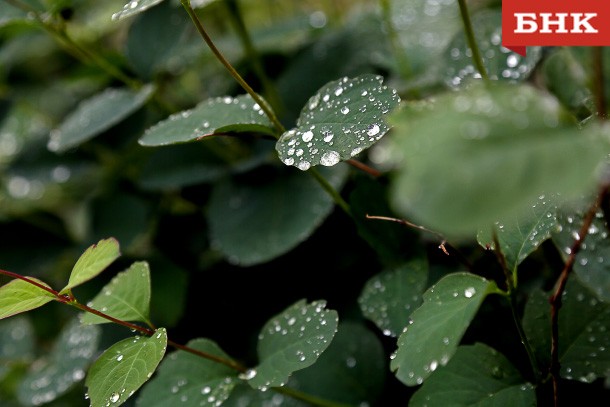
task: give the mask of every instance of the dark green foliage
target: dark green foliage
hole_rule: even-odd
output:
[[[0,0],[0,406],[214,406],[362,407],[413,406],[541,406],[582,404],[584,396],[607,401],[610,369],[610,241],[608,237],[608,160],[610,131],[606,122],[610,84],[610,53],[604,48],[529,47],[525,58],[501,46],[501,11],[499,1],[467,1],[481,61],[474,62],[457,1],[369,0],[323,2],[311,0]]]

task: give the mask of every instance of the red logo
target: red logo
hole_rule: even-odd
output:
[[[610,1],[606,0],[502,0],[502,45],[507,48],[523,56],[526,54],[526,46],[603,46],[610,45]]]

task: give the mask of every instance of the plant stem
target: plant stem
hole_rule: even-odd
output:
[[[593,204],[586,213],[578,234],[573,244],[568,258],[557,282],[555,291],[549,300],[551,307],[551,358],[549,370],[552,379],[553,387],[553,397],[555,406],[559,406],[559,373],[560,369],[559,354],[559,335],[558,322],[559,310],[562,304],[562,298],[568,278],[573,268],[577,255],[580,250],[585,239],[589,232],[589,229],[601,204],[608,194],[608,187],[604,186]]]
[[[249,85],[241,76],[215,45],[208,34],[193,8],[191,7],[190,0],[181,0],[181,3],[189,15],[196,27],[199,33],[216,57],[224,66],[228,70],[231,75],[239,84],[253,99],[261,108],[277,129],[278,133],[276,136],[277,139],[281,133],[285,132],[285,129],[271,108]]]
[[[596,109],[599,119],[603,120],[607,119],[607,104],[605,92],[605,85],[603,59],[603,46],[597,46],[592,48],[593,56],[593,69],[594,73],[593,82],[593,92],[595,96]]]
[[[336,204],[340,206],[343,211],[351,217],[351,210],[348,204],[328,181],[314,168],[310,168],[307,172],[311,174],[318,182],[322,187],[333,199]]]
[[[62,296],[58,292],[47,286],[29,278],[12,272],[0,269],[0,274],[8,276],[12,278],[21,280],[33,285],[51,294],[52,296],[57,297],[57,300],[61,302],[66,302],[67,298]]]
[[[229,14],[236,28],[238,36],[240,39],[246,54],[247,60],[249,61],[254,72],[260,81],[264,90],[265,95],[274,112],[279,112],[281,116],[281,109],[282,104],[278,93],[265,71],[259,54],[254,46],[252,39],[246,27],[240,7],[237,0],[226,0],[225,4],[229,10]]]
[[[466,2],[466,0],[458,0],[460,11],[462,21],[467,39],[468,44],[471,50],[473,62],[480,74],[484,81],[488,83],[489,78],[483,62],[483,60],[474,35],[474,32],[471,21]]]
[[[363,171],[376,178],[382,175],[381,172],[357,160],[353,159],[348,159],[350,160],[345,161],[350,165],[358,169]]]
[[[393,53],[395,56],[398,70],[403,78],[407,78],[411,76],[412,72],[410,64],[406,53],[400,44],[400,40],[392,20],[392,12],[390,0],[380,0],[380,4],[382,15],[382,20],[388,35]]]

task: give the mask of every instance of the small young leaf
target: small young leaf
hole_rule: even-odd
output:
[[[89,140],[115,125],[145,104],[154,91],[154,86],[149,85],[136,92],[129,89],[108,89],[82,102],[72,113],[67,116],[58,129],[52,132],[47,146],[51,151],[62,152]]]
[[[398,349],[391,363],[391,368],[395,373],[397,378],[408,386],[420,385],[438,367],[446,365],[454,354],[464,333],[475,316],[481,304],[487,295],[497,290],[495,283],[478,276],[467,273],[453,273],[444,277],[424,293],[424,302],[411,316],[411,323],[401,335],[398,340]]]
[[[119,245],[118,241],[113,238],[100,240],[98,243],[91,246],[83,253],[77,261],[71,273],[68,284],[61,290],[60,294],[64,294],[73,288],[93,278],[99,274],[120,256]]]
[[[137,262],[132,264],[130,268],[117,274],[88,305],[92,308],[103,312],[115,318],[126,321],[138,321],[149,324],[149,312],[151,292],[150,270],[147,262]],[[97,324],[111,322],[106,319],[91,313],[86,313],[81,316],[81,322],[84,324]]]
[[[210,224],[210,237],[213,245],[223,253],[230,262],[244,266],[259,264],[284,254],[309,237],[330,213],[334,206],[333,201],[314,179],[298,171],[282,169],[283,172],[270,181],[264,180],[265,184],[250,185],[227,182],[219,183],[213,191],[207,216]],[[342,166],[331,171],[321,171],[322,175],[327,177],[330,184],[337,189],[341,187],[347,175],[347,168]]]
[[[261,134],[274,135],[273,125],[258,104],[254,101],[250,95],[243,95],[235,97],[216,97],[202,102],[192,109],[173,114],[167,119],[146,130],[145,134],[140,138],[139,143],[144,146],[157,146],[194,141],[206,136],[234,132],[252,132]]]
[[[253,388],[263,389],[284,385],[292,373],[312,365],[330,344],[337,330],[338,318],[336,311],[325,309],[326,301],[315,301],[309,304],[304,300],[300,300],[267,322],[260,332],[258,339],[258,354],[260,362],[257,367],[247,372],[244,377]]]
[[[367,281],[358,300],[360,308],[364,316],[373,322],[387,336],[397,337],[409,321],[408,317],[421,303],[428,278],[428,271],[427,262],[423,260],[414,260],[393,270],[380,273]]]
[[[551,233],[557,228],[556,206],[553,198],[540,195],[535,204],[532,205],[530,211],[521,217],[514,217],[505,221],[496,222],[495,229],[500,246],[500,250],[505,257],[508,269],[514,272],[519,264],[530,254],[538,248],[543,242],[551,237]],[[494,247],[492,232],[489,228],[478,232],[477,239],[480,245],[484,247],[489,246]]]
[[[165,0],[131,0],[126,4],[124,5],[122,10],[117,12],[112,15],[112,20],[120,20],[134,15],[142,12],[160,3]]]
[[[0,287],[0,319],[4,319],[13,315],[35,309],[57,298],[49,292],[41,288],[20,279],[15,279]],[[50,288],[47,284],[33,277],[28,278],[46,287]]]
[[[365,74],[352,79],[346,77],[326,84],[311,98],[303,109],[297,123],[297,127],[284,133],[275,145],[283,164],[294,166],[302,170],[306,170],[315,165],[333,166],[341,161],[350,159],[379,140],[389,129],[382,116],[400,104],[400,99],[395,90],[383,85],[383,78],[377,75]]]
[[[99,327],[89,327],[80,325],[77,319],[74,319],[63,329],[61,333],[49,355],[33,364],[18,388],[17,394],[19,399],[24,405],[35,406],[47,403],[57,398],[68,391],[76,383],[82,380],[85,376],[85,371],[97,349],[101,331]]]
[[[85,383],[88,388],[88,393],[91,403],[91,407],[105,407],[109,405],[118,406],[122,404],[138,390],[152,375],[165,354],[167,343],[167,334],[165,328],[159,328],[152,336],[147,338],[138,336],[120,341],[109,348],[94,362],[89,371]]]
[[[429,377],[423,385],[413,396],[408,405],[414,407],[442,407],[450,405],[456,407],[478,406],[483,407],[506,406],[536,406],[536,396],[535,389],[530,383],[526,383],[519,372],[506,357],[484,344],[478,343],[468,346],[459,346],[452,360],[445,367],[441,368]]]
[[[179,405],[186,405],[210,407],[218,406],[228,398],[233,388],[238,381],[236,371],[222,364],[182,351],[176,351],[168,356],[160,365],[156,376],[143,387],[141,394],[135,405],[145,407],[161,407]],[[202,352],[226,359],[231,360],[214,341],[206,339],[196,339],[189,342],[188,346]]]

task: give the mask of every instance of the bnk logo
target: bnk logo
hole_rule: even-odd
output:
[[[502,0],[502,45],[506,48],[525,56],[527,46],[603,46],[610,45],[610,1],[606,0]]]

